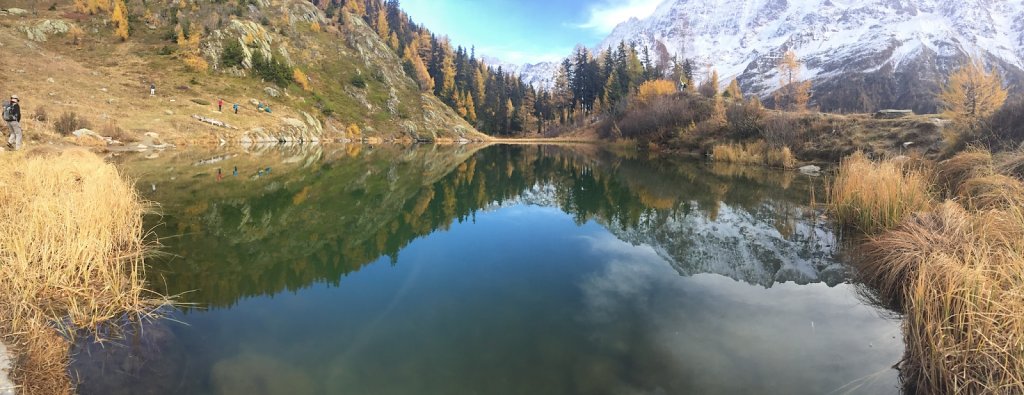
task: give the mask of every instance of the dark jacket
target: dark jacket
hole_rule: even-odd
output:
[[[4,106],[11,106],[11,114],[13,117],[13,121],[15,121],[20,122],[21,118],[20,105],[17,103],[12,103],[8,101],[9,102],[4,102]]]

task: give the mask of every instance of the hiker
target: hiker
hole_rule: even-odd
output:
[[[155,83],[151,83],[150,88],[150,94],[151,96],[155,96],[155,89],[156,91]]]
[[[20,124],[21,116],[20,101],[17,95],[11,95],[10,100],[3,105],[2,117],[7,124],[10,132],[7,142],[8,146],[15,150],[20,149],[22,144],[22,130]]]
[[[239,106],[239,104],[238,103],[234,103],[233,106],[234,114],[238,114]]]
[[[236,165],[233,169],[233,176],[237,177],[239,173],[238,174],[238,169]]]
[[[222,99],[218,99],[218,112],[222,112],[222,108],[224,103],[224,100]]]

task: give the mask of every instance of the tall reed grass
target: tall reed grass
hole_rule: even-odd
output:
[[[906,355],[900,366],[907,393],[1024,393],[1024,204],[1024,187],[1019,179],[994,171],[992,154],[978,150],[969,150],[936,165],[934,176],[937,193],[953,199],[940,204],[928,204],[921,174],[891,162],[873,163],[858,155],[844,162],[831,193],[831,205],[837,216],[872,225],[860,227],[871,234],[855,255],[859,271],[865,282],[874,286],[883,300],[900,306],[905,313],[904,332]],[[914,185],[912,193],[892,192],[877,193],[871,190],[897,184]],[[872,216],[864,213],[877,213],[883,220],[863,219]]]
[[[927,208],[931,202],[928,179],[923,170],[890,161],[875,163],[862,154],[857,153],[841,162],[839,173],[826,189],[835,218],[841,225],[857,229],[865,233],[872,233],[893,227],[909,215]]]
[[[791,169],[796,166],[796,160],[791,151],[788,147],[776,148],[769,147],[764,141],[759,141],[754,143],[726,144],[719,144],[714,146],[712,150],[712,156],[716,162],[732,163],[773,167]]]
[[[0,155],[0,336],[18,355],[13,379],[22,385],[21,394],[53,394],[70,393],[73,388],[66,369],[70,341],[82,331],[98,332],[104,325],[116,323],[126,318],[149,318],[167,299],[146,290],[144,279],[144,255],[147,250],[142,219],[146,206],[129,183],[114,168],[93,154],[82,150],[70,150],[59,153],[28,152]]]

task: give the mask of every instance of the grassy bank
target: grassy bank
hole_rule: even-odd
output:
[[[905,314],[904,333],[907,350],[900,372],[911,393],[1024,393],[1024,219],[1024,186],[1019,178],[1022,152],[996,155],[980,150],[968,150],[939,163],[908,160],[873,163],[860,154],[845,160],[829,192],[835,216],[844,225],[865,232],[868,236],[855,255],[863,280],[876,288],[883,301],[899,307]]]
[[[76,335],[95,333],[126,318],[150,317],[167,300],[145,290],[143,258],[147,248],[142,220],[146,205],[116,169],[88,151],[72,150],[59,153],[24,152],[0,154],[0,335],[17,356],[13,374],[22,394],[59,394],[72,392],[72,382],[66,372],[69,344]]]
[[[750,165],[756,165],[788,169],[795,168],[797,163],[796,159],[788,147],[774,148],[769,146],[763,142],[753,142],[755,143],[737,144],[718,144],[713,147],[712,152],[713,160],[717,162],[732,163]]]

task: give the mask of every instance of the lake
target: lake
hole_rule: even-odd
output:
[[[899,393],[898,372],[892,368],[903,356],[899,317],[871,303],[864,288],[852,282],[838,237],[820,205],[824,180],[788,172],[678,160],[651,159],[635,153],[616,154],[593,146],[419,146],[307,145],[121,156],[114,159],[137,183],[142,196],[159,204],[148,222],[162,245],[147,274],[156,291],[177,295],[181,306],[167,312],[169,319],[137,326],[138,331],[116,344],[79,343],[72,368],[83,394],[877,394]]]

